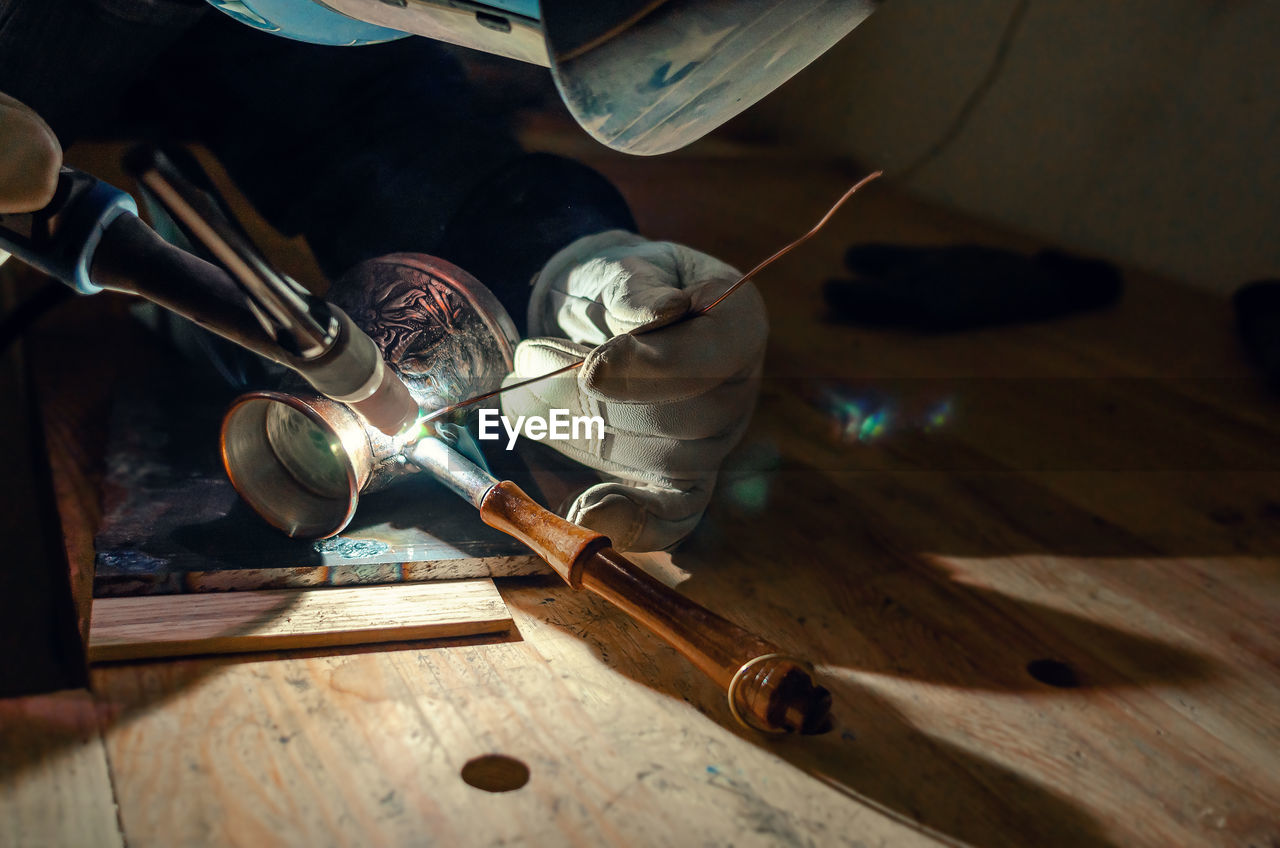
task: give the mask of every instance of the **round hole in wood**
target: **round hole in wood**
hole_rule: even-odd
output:
[[[482,790],[496,793],[516,790],[524,786],[529,780],[530,771],[527,765],[519,760],[509,756],[498,754],[488,754],[469,760],[461,770],[461,777],[467,784]]]
[[[1039,659],[1029,662],[1025,670],[1037,681],[1056,688],[1075,688],[1079,686],[1080,682],[1074,669],[1069,665],[1060,661],[1049,659]]]

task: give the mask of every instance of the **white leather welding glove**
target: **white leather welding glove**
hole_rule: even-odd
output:
[[[503,414],[514,424],[520,415],[549,417],[550,409],[566,409],[571,416],[602,416],[605,438],[547,439],[543,443],[597,471],[601,480],[560,510],[570,520],[609,536],[618,550],[659,550],[671,547],[693,530],[708,504],[721,462],[746,429],[757,397],[768,328],[763,301],[753,285],[744,286],[709,313],[670,327],[665,326],[716,300],[741,274],[712,256],[669,242],[653,242],[626,231],[610,231],[576,240],[553,257],[535,279],[529,310],[530,338],[519,344],[508,384],[543,374],[586,357],[582,368],[502,395]],[[640,328],[650,331],[634,336],[623,335]]]
[[[56,137],[47,124],[31,109],[15,99],[0,92],[0,214],[36,211],[52,201],[62,160],[62,150]],[[0,250],[0,265],[8,258],[8,254]]]

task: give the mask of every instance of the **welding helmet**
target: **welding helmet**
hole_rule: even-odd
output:
[[[287,37],[324,44],[369,44],[415,34],[549,67],[564,102],[581,126],[599,141],[616,150],[645,155],[665,153],[691,143],[761,99],[835,44],[870,14],[877,0],[512,0],[223,0],[208,2],[246,24]]]

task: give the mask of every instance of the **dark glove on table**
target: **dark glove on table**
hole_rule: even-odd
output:
[[[930,331],[949,331],[1044,319],[1110,305],[1119,299],[1122,289],[1121,273],[1111,263],[1074,256],[1048,249],[1031,256],[979,245],[920,247],[877,244],[850,246],[844,261],[855,278],[829,280],[823,289],[827,305],[841,318],[864,325],[898,327]]]
[[[1280,393],[1280,280],[1272,279],[1249,283],[1237,290],[1233,297],[1238,331],[1245,349],[1249,356],[1264,372],[1273,390]]]

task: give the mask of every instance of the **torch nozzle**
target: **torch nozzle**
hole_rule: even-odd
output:
[[[382,352],[370,336],[354,323],[348,315],[336,306],[328,305],[339,326],[337,337],[329,348],[320,356],[312,360],[290,357],[288,363],[318,391],[333,400],[346,404],[356,411],[372,426],[390,436],[400,436],[419,420],[420,412],[419,405],[395,369],[384,361]]]
[[[390,436],[400,435],[418,421],[420,413],[419,406],[404,383],[392,368],[383,364],[380,383],[367,399],[348,402],[370,425]]]

